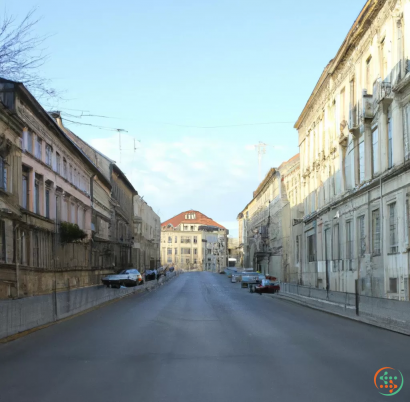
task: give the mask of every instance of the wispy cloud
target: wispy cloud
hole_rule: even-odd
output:
[[[186,209],[192,208],[197,209],[218,221],[229,221],[229,229],[234,230],[236,226],[235,218],[249,200],[252,192],[257,185],[257,162],[256,155],[245,151],[243,144],[236,144],[223,139],[219,141],[210,141],[205,137],[185,137],[176,141],[158,141],[154,139],[146,142],[142,142],[134,152],[133,137],[124,134],[121,139],[122,151],[120,155],[118,143],[118,136],[90,140],[91,145],[116,161],[140,194],[153,207],[156,212],[160,211],[161,220],[164,220]]]

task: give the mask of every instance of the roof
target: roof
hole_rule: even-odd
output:
[[[37,110],[37,111],[47,123],[52,123],[49,125],[53,126],[55,134],[59,135],[66,141],[66,145],[72,148],[72,151],[78,155],[86,164],[100,179],[102,181],[110,187],[111,187],[111,184],[88,157],[66,133],[58,125],[55,119],[49,114],[45,110],[31,93],[25,86],[23,83],[6,79],[0,77],[0,82],[6,82],[14,84],[16,87]]]
[[[161,227],[165,227],[171,224],[174,228],[181,224],[199,224],[205,226],[214,226],[222,229],[226,229],[226,228],[213,220],[202,213],[198,211],[192,210],[185,211],[162,223],[161,222]],[[187,214],[192,214],[193,212],[196,216],[196,219],[186,219],[185,216]]]
[[[295,155],[288,160],[289,161],[282,162],[278,169],[280,170],[282,168],[288,164],[292,162],[296,162],[299,158],[300,154],[299,153]]]
[[[383,7],[387,0],[367,0],[364,6],[357,17],[337,52],[335,57],[326,66],[312,92],[303,110],[293,128],[299,129],[304,119],[308,113],[315,97],[328,77],[332,75],[340,63],[354,44],[362,38],[369,28],[368,27],[367,20],[372,18]]]

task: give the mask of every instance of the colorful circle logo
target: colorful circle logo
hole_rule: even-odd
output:
[[[387,396],[391,396],[397,394],[402,389],[404,381],[403,376],[400,371],[390,367],[384,367],[377,371],[374,377],[374,382],[376,387],[379,391],[380,394]]]

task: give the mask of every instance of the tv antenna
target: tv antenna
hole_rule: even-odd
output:
[[[258,153],[258,171],[259,181],[260,183],[262,179],[261,174],[262,176],[261,169],[261,164],[263,155],[266,153],[266,147],[269,145],[265,143],[260,141],[259,142],[258,144],[254,145],[255,149]]]
[[[121,132],[129,132],[123,129],[117,129],[119,136],[119,164],[121,164],[121,154],[122,150],[121,143]]]

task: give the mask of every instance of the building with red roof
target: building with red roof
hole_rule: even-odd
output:
[[[228,230],[223,226],[201,212],[192,209],[183,212],[161,223],[161,259],[162,265],[172,265],[178,268],[188,270],[195,269],[208,270],[216,272],[224,269],[227,265],[227,238]]]

